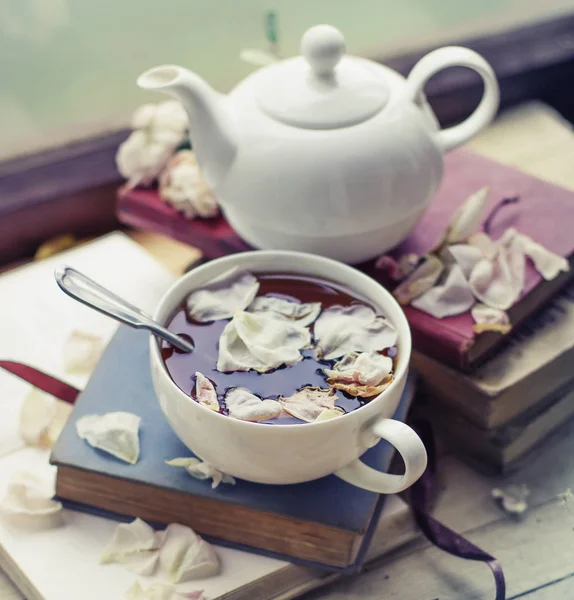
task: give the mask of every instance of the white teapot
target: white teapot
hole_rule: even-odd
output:
[[[489,123],[498,109],[499,91],[494,72],[487,62],[475,52],[461,47],[445,47],[429,53],[416,64],[406,80],[394,70],[366,59],[345,54],[344,38],[338,30],[325,24],[310,28],[301,39],[302,56],[274,63],[251,74],[226,96],[215,91],[197,75],[178,66],[161,66],[147,71],[138,78],[139,87],[162,91],[180,100],[188,112],[194,150],[205,177],[217,197],[227,220],[241,237],[256,248],[299,250],[318,254],[354,264],[374,257],[401,243],[420,218],[440,183],[443,170],[442,154],[469,140]],[[422,92],[427,80],[443,68],[463,65],[478,71],[484,82],[484,94],[476,110],[461,124],[441,130]]]

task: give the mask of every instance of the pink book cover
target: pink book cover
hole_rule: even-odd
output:
[[[466,150],[460,149],[446,155],[444,177],[440,188],[423,217],[409,236],[393,253],[400,254],[411,251],[423,255],[434,245],[457,207],[471,194],[487,185],[490,190],[486,216],[501,199],[518,196],[521,201],[503,208],[494,219],[490,231],[492,238],[497,239],[507,227],[514,227],[559,255],[570,258],[574,255],[574,193]],[[118,200],[118,217],[123,223],[139,229],[159,232],[199,248],[207,259],[250,249],[234,232],[223,217],[205,220],[187,220],[160,199],[155,189],[137,189],[133,190],[120,190]],[[477,335],[473,332],[473,323],[470,312],[439,320],[410,306],[404,309],[412,329],[414,348],[456,368],[467,370],[479,364],[498,346],[504,336],[490,332]],[[574,269],[550,282],[545,282],[529,263],[522,299],[510,310],[511,322],[516,326],[529,317],[558,291],[574,274]],[[381,273],[370,263],[358,266],[365,272],[384,283]]]

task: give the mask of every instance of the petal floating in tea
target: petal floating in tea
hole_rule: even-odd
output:
[[[476,265],[483,257],[481,250],[475,246],[467,244],[455,244],[448,247],[447,251],[462,270],[464,276],[467,280]]]
[[[197,479],[203,480],[212,479],[212,488],[217,488],[220,483],[235,485],[235,478],[218,470],[206,462],[194,457],[184,457],[170,460],[165,463],[172,466],[185,468],[188,474]]]
[[[255,276],[248,272],[237,268],[233,268],[214,279],[200,289],[193,292],[187,298],[187,309],[190,317],[200,322],[207,322],[230,318],[238,311],[246,309],[254,299],[259,289],[259,283]]]
[[[156,583],[145,589],[141,585],[137,580],[128,590],[125,595],[126,600],[206,600],[202,590],[196,590],[188,592],[178,591],[176,587],[170,584]]]
[[[390,357],[374,352],[350,353],[344,356],[339,362],[335,364],[333,369],[325,369],[324,372],[328,377],[327,382],[330,384],[337,382],[344,383],[357,383],[365,385],[379,385],[393,369],[393,361]]]
[[[179,524],[170,524],[166,529],[164,538],[159,555],[160,570],[174,583],[180,583],[196,579],[201,579],[217,575],[220,569],[219,560],[213,548],[190,528]]]
[[[328,420],[341,416],[345,414],[343,410],[337,407],[332,409],[330,408],[326,408],[321,411],[315,421],[316,422]]]
[[[321,311],[321,302],[307,303],[299,303],[280,298],[268,296],[261,296],[255,298],[247,310],[253,313],[265,313],[272,317],[295,322],[303,326],[307,326],[314,322]]]
[[[128,524],[121,524],[117,526],[111,539],[99,558],[101,564],[117,563],[122,565],[129,570],[141,575],[152,575],[156,569],[159,555],[158,551],[161,540],[153,529],[146,523],[138,518]]]
[[[52,499],[54,494],[54,483],[27,471],[21,471],[14,474],[8,484],[5,495],[0,502],[0,512],[2,516],[20,525],[29,526],[53,526],[57,524],[62,507],[61,503]]]
[[[475,322],[472,330],[476,333],[481,333],[485,331],[494,331],[506,334],[511,330],[511,324],[507,313],[499,309],[494,308],[481,304],[476,304],[471,310],[471,314]]]
[[[419,266],[398,286],[394,289],[393,294],[399,303],[403,305],[407,305],[411,303],[413,299],[421,295],[425,292],[433,287],[443,272],[444,266],[441,260],[434,255],[427,255]]]
[[[270,399],[262,399],[255,395],[245,388],[233,388],[226,394],[225,399],[226,405],[230,416],[237,419],[248,421],[261,421],[271,419],[279,416],[282,409],[281,405],[278,401]]]
[[[475,304],[475,299],[461,268],[458,264],[454,264],[451,268],[449,273],[444,283],[432,288],[417,298],[412,302],[412,306],[439,319],[463,313],[469,310]]]
[[[131,413],[123,412],[111,412],[101,415],[88,415],[80,418],[76,423],[76,430],[79,437],[86,440],[90,445],[114,456],[119,459],[134,465],[139,457],[139,431],[140,417]]]
[[[324,389],[316,387],[306,386],[291,396],[287,397],[280,397],[279,401],[284,411],[297,418],[307,422],[315,422],[325,409],[335,410],[334,404],[337,397],[334,389],[330,388]]]
[[[102,338],[98,336],[82,331],[74,330],[66,341],[63,350],[63,359],[65,370],[70,373],[90,373],[95,367],[103,351],[105,346]]]
[[[213,384],[209,379],[199,372],[196,372],[196,398],[198,403],[205,407],[215,411],[219,411],[219,404],[216,391]]]
[[[363,304],[353,304],[345,307],[333,306],[323,311],[315,323],[314,330],[317,348],[317,355],[320,360],[331,360],[342,356],[350,352],[358,352],[384,349],[395,345],[397,338],[397,333],[393,325],[386,319],[377,315],[373,309]]]
[[[378,385],[367,385],[354,382],[348,383],[337,381],[329,384],[334,388],[345,392],[353,396],[357,397],[370,398],[379,394],[389,387],[393,380],[393,374],[388,374]]]
[[[269,371],[282,365],[290,366],[299,362],[302,358],[300,350],[310,346],[310,333],[308,329],[294,322],[273,318],[265,314],[250,313],[239,311],[226,326],[219,339],[219,352],[217,368],[220,372],[245,371],[253,369],[262,373]]]

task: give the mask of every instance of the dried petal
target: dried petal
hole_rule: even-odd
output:
[[[499,502],[500,505],[505,512],[515,515],[519,515],[524,513],[528,509],[528,505],[526,501],[527,497],[530,495],[530,491],[526,485],[511,485],[503,489],[497,488],[493,488],[491,492],[491,497]]]
[[[381,256],[375,263],[375,268],[383,270],[388,274],[391,279],[398,281],[403,279],[412,273],[420,262],[420,257],[414,253],[407,253],[400,256],[398,260],[388,255]]]
[[[237,268],[233,268],[207,284],[202,288],[190,294],[187,300],[187,307],[190,317],[200,322],[207,322],[230,318],[238,311],[246,309],[256,296],[259,289],[259,282],[251,273]]]
[[[450,221],[444,236],[444,242],[449,244],[466,241],[472,233],[473,234],[480,225],[483,218],[489,189],[486,187],[468,197],[462,205],[457,210]]]
[[[332,383],[329,382],[333,388],[338,389],[356,397],[370,398],[378,395],[390,386],[393,380],[393,375],[389,373],[380,384],[374,386],[372,385],[367,385],[356,383],[346,383],[337,381]]]
[[[480,250],[482,257],[492,260],[497,256],[498,250],[497,244],[484,232],[478,232],[471,235],[468,239],[468,244]]]
[[[417,298],[412,302],[412,306],[437,318],[443,318],[454,315],[460,314],[469,310],[475,302],[472,292],[465,278],[461,267],[456,264],[451,267],[449,274],[442,285],[436,286]]]
[[[373,309],[363,304],[354,304],[346,307],[334,306],[324,310],[315,323],[314,332],[317,348],[317,355],[320,359],[329,360],[340,357],[350,352],[379,351],[396,345],[397,333],[393,325],[386,319],[377,315]]]
[[[279,401],[284,411],[297,418],[307,422],[315,422],[324,410],[324,409],[335,410],[334,404],[337,397],[333,388],[324,389],[316,387],[306,386],[291,396],[289,397],[280,397]]]
[[[309,330],[295,322],[281,320],[262,314],[239,311],[223,330],[219,340],[219,352],[217,368],[220,372],[243,371],[255,370],[262,373],[267,372],[282,365],[292,366],[302,359],[300,350],[310,346],[311,339]]]
[[[55,525],[62,509],[62,504],[52,499],[54,492],[54,483],[46,481],[30,472],[22,471],[14,474],[9,483],[5,495],[0,503],[0,511],[4,517],[22,525]]]
[[[344,356],[342,360],[335,364],[333,369],[325,369],[324,372],[328,377],[327,382],[331,385],[336,382],[345,383],[355,383],[374,386],[380,384],[393,369],[393,360],[389,357],[373,351],[372,352],[354,353],[350,353]]]
[[[196,590],[189,592],[179,592],[175,586],[167,584],[159,583],[153,584],[145,590],[137,580],[129,589],[126,593],[125,600],[206,600],[202,590]]]
[[[280,404],[277,400],[265,399],[263,400],[245,388],[234,388],[229,390],[225,398],[226,405],[230,416],[237,419],[248,421],[261,421],[271,419],[279,416],[282,409]]]
[[[139,460],[139,431],[140,417],[131,413],[123,412],[111,412],[101,415],[88,415],[81,418],[76,422],[76,430],[79,437],[86,440],[92,446],[110,454],[123,461],[134,464]]]
[[[221,483],[235,485],[236,481],[235,478],[216,469],[208,463],[194,457],[188,457],[186,458],[176,458],[166,462],[167,465],[178,467],[184,467],[189,475],[197,479],[202,480],[212,479],[212,489],[217,488]]]
[[[74,330],[66,342],[63,349],[63,360],[65,370],[70,373],[90,373],[95,367],[103,351],[105,346],[102,338],[98,336],[85,332]]]
[[[439,278],[444,268],[443,264],[439,258],[432,254],[426,256],[421,264],[398,286],[394,289],[393,294],[399,303],[403,305],[410,304],[413,299],[419,296],[433,287]]]
[[[180,583],[196,579],[201,579],[217,575],[220,569],[219,561],[213,548],[190,528],[179,524],[171,524],[166,528],[164,540],[159,555],[160,569],[173,583]]]
[[[315,420],[315,422],[329,420],[336,417],[341,416],[345,414],[343,410],[338,407],[332,409],[328,408],[323,409],[319,415]]]
[[[116,528],[110,541],[100,556],[100,564],[118,563],[131,571],[141,575],[152,575],[155,571],[158,561],[160,542],[156,533],[148,524],[138,518],[128,524],[119,524]]]
[[[569,271],[569,263],[565,258],[550,251],[540,244],[536,242],[530,237],[511,229],[505,232],[505,236],[511,239],[511,243],[517,246],[533,263],[535,268],[545,280],[551,280],[558,276],[559,272],[565,272]]]
[[[482,253],[477,247],[466,244],[456,244],[448,247],[448,252],[461,269],[465,278],[469,278],[472,271],[478,262],[483,258]]]
[[[219,411],[219,404],[216,391],[213,384],[209,379],[199,372],[196,372],[196,387],[195,385],[197,402],[203,406],[217,412]]]
[[[265,296],[260,296],[255,298],[247,310],[253,313],[265,313],[272,317],[295,322],[300,325],[307,326],[314,322],[321,311],[321,302],[309,303],[299,303],[280,298]]]
[[[475,323],[473,329],[475,333],[481,333],[485,331],[495,331],[505,334],[509,332],[511,328],[509,318],[507,313],[501,310],[490,307],[483,304],[477,304],[470,310]]]

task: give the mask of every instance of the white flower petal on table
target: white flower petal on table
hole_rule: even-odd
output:
[[[62,509],[61,502],[53,500],[54,491],[54,482],[49,482],[33,473],[25,471],[18,471],[12,476],[9,482],[4,496],[0,502],[0,512],[3,517],[17,524],[27,526],[54,526],[59,523],[59,515]]]
[[[78,330],[74,330],[66,341],[63,350],[63,361],[65,370],[70,373],[90,373],[95,367],[105,347],[103,339],[99,336]]]
[[[433,287],[444,270],[444,266],[441,260],[434,255],[427,255],[419,266],[403,281],[394,289],[393,294],[399,303],[403,305],[407,305],[411,303],[413,299],[421,295],[425,292]]]
[[[476,304],[471,310],[471,314],[475,322],[473,329],[475,333],[481,333],[485,331],[496,331],[504,334],[511,330],[511,325],[508,315],[505,311],[487,306],[483,304]]]
[[[261,296],[255,298],[246,310],[249,312],[267,314],[272,317],[295,322],[300,325],[307,326],[314,322],[317,318],[322,308],[320,302],[310,303],[299,303],[276,297]]]
[[[469,278],[472,271],[476,265],[483,257],[481,250],[474,246],[467,244],[455,244],[448,247],[448,251],[456,263],[461,269],[465,278]]]
[[[252,313],[238,311],[233,318],[226,326],[219,339],[219,352],[217,368],[220,372],[247,371],[253,369],[259,372],[264,373],[283,365],[290,366],[295,364],[302,359],[301,350],[310,346],[311,340],[309,329],[294,322],[274,318],[266,314]]]
[[[195,389],[197,402],[203,406],[217,412],[219,411],[219,404],[215,388],[212,382],[200,372],[195,372],[196,380],[196,384]]]
[[[179,524],[170,524],[166,529],[164,538],[159,555],[160,569],[165,576],[174,583],[178,583],[210,577],[218,574],[220,570],[220,564],[217,556],[213,548],[190,528]]]
[[[444,241],[448,244],[452,244],[466,241],[477,229],[480,225],[482,221],[488,195],[489,189],[485,187],[468,197],[460,207],[456,210],[447,227],[444,237]]]
[[[339,411],[334,404],[337,397],[334,389],[330,388],[323,389],[316,387],[306,386],[289,397],[280,397],[279,401],[284,411],[298,419],[308,422],[315,422],[325,410],[334,411]],[[339,414],[343,414],[342,410]]]
[[[51,447],[48,436],[50,425],[55,418],[58,410],[56,398],[34,387],[27,395],[20,411],[19,428],[20,435],[26,444],[39,447]]]
[[[330,385],[335,382],[346,383],[358,383],[364,385],[368,385],[375,386],[381,383],[391,372],[393,368],[393,361],[390,357],[371,351],[372,352],[354,353],[350,353],[346,355],[338,362],[334,365],[333,369],[325,369],[324,372],[328,377],[327,381]]]
[[[461,268],[458,264],[454,264],[451,268],[443,284],[433,287],[422,295],[412,301],[412,306],[439,319],[467,312],[475,304],[475,299]]]
[[[155,572],[158,562],[160,542],[156,533],[148,524],[138,518],[128,524],[119,524],[114,531],[112,538],[100,556],[100,564],[118,563],[131,571],[140,575],[151,575]]]
[[[190,317],[200,322],[207,322],[230,318],[238,311],[242,311],[249,306],[259,291],[259,283],[254,275],[246,271],[234,267],[208,283],[201,288],[191,293],[187,300],[187,309]]]
[[[279,416],[282,410],[280,403],[278,401],[270,399],[262,399],[255,395],[245,388],[232,388],[226,393],[225,400],[230,417],[242,420],[255,422],[275,418]]]
[[[156,583],[145,589],[141,586],[140,582],[135,581],[131,587],[126,591],[125,600],[206,600],[202,590],[196,590],[189,592],[181,592],[173,585],[161,583]]]
[[[323,311],[315,323],[314,330],[318,359],[329,360],[340,357],[350,352],[377,351],[396,345],[397,333],[393,325],[386,319],[377,315],[373,309],[363,304],[354,304],[346,307],[334,306]]]
[[[202,480],[212,479],[211,487],[215,490],[221,483],[235,485],[236,481],[234,477],[218,470],[206,462],[194,457],[184,457],[166,461],[166,465],[185,468],[188,474],[197,479]]]
[[[480,231],[473,234],[468,238],[467,243],[476,248],[481,252],[483,258],[486,258],[490,260],[494,259],[498,253],[498,245],[484,232]]]
[[[134,464],[139,460],[139,433],[140,417],[131,413],[118,411],[100,415],[88,415],[80,418],[76,423],[76,430],[79,437],[85,440],[92,446],[108,453],[123,461]]]
[[[559,272],[565,272],[569,271],[569,263],[565,258],[550,251],[527,235],[520,233],[513,229],[509,229],[504,234],[503,239],[507,245],[509,244],[517,246],[532,262],[535,268],[545,280],[551,280],[558,276]]]

